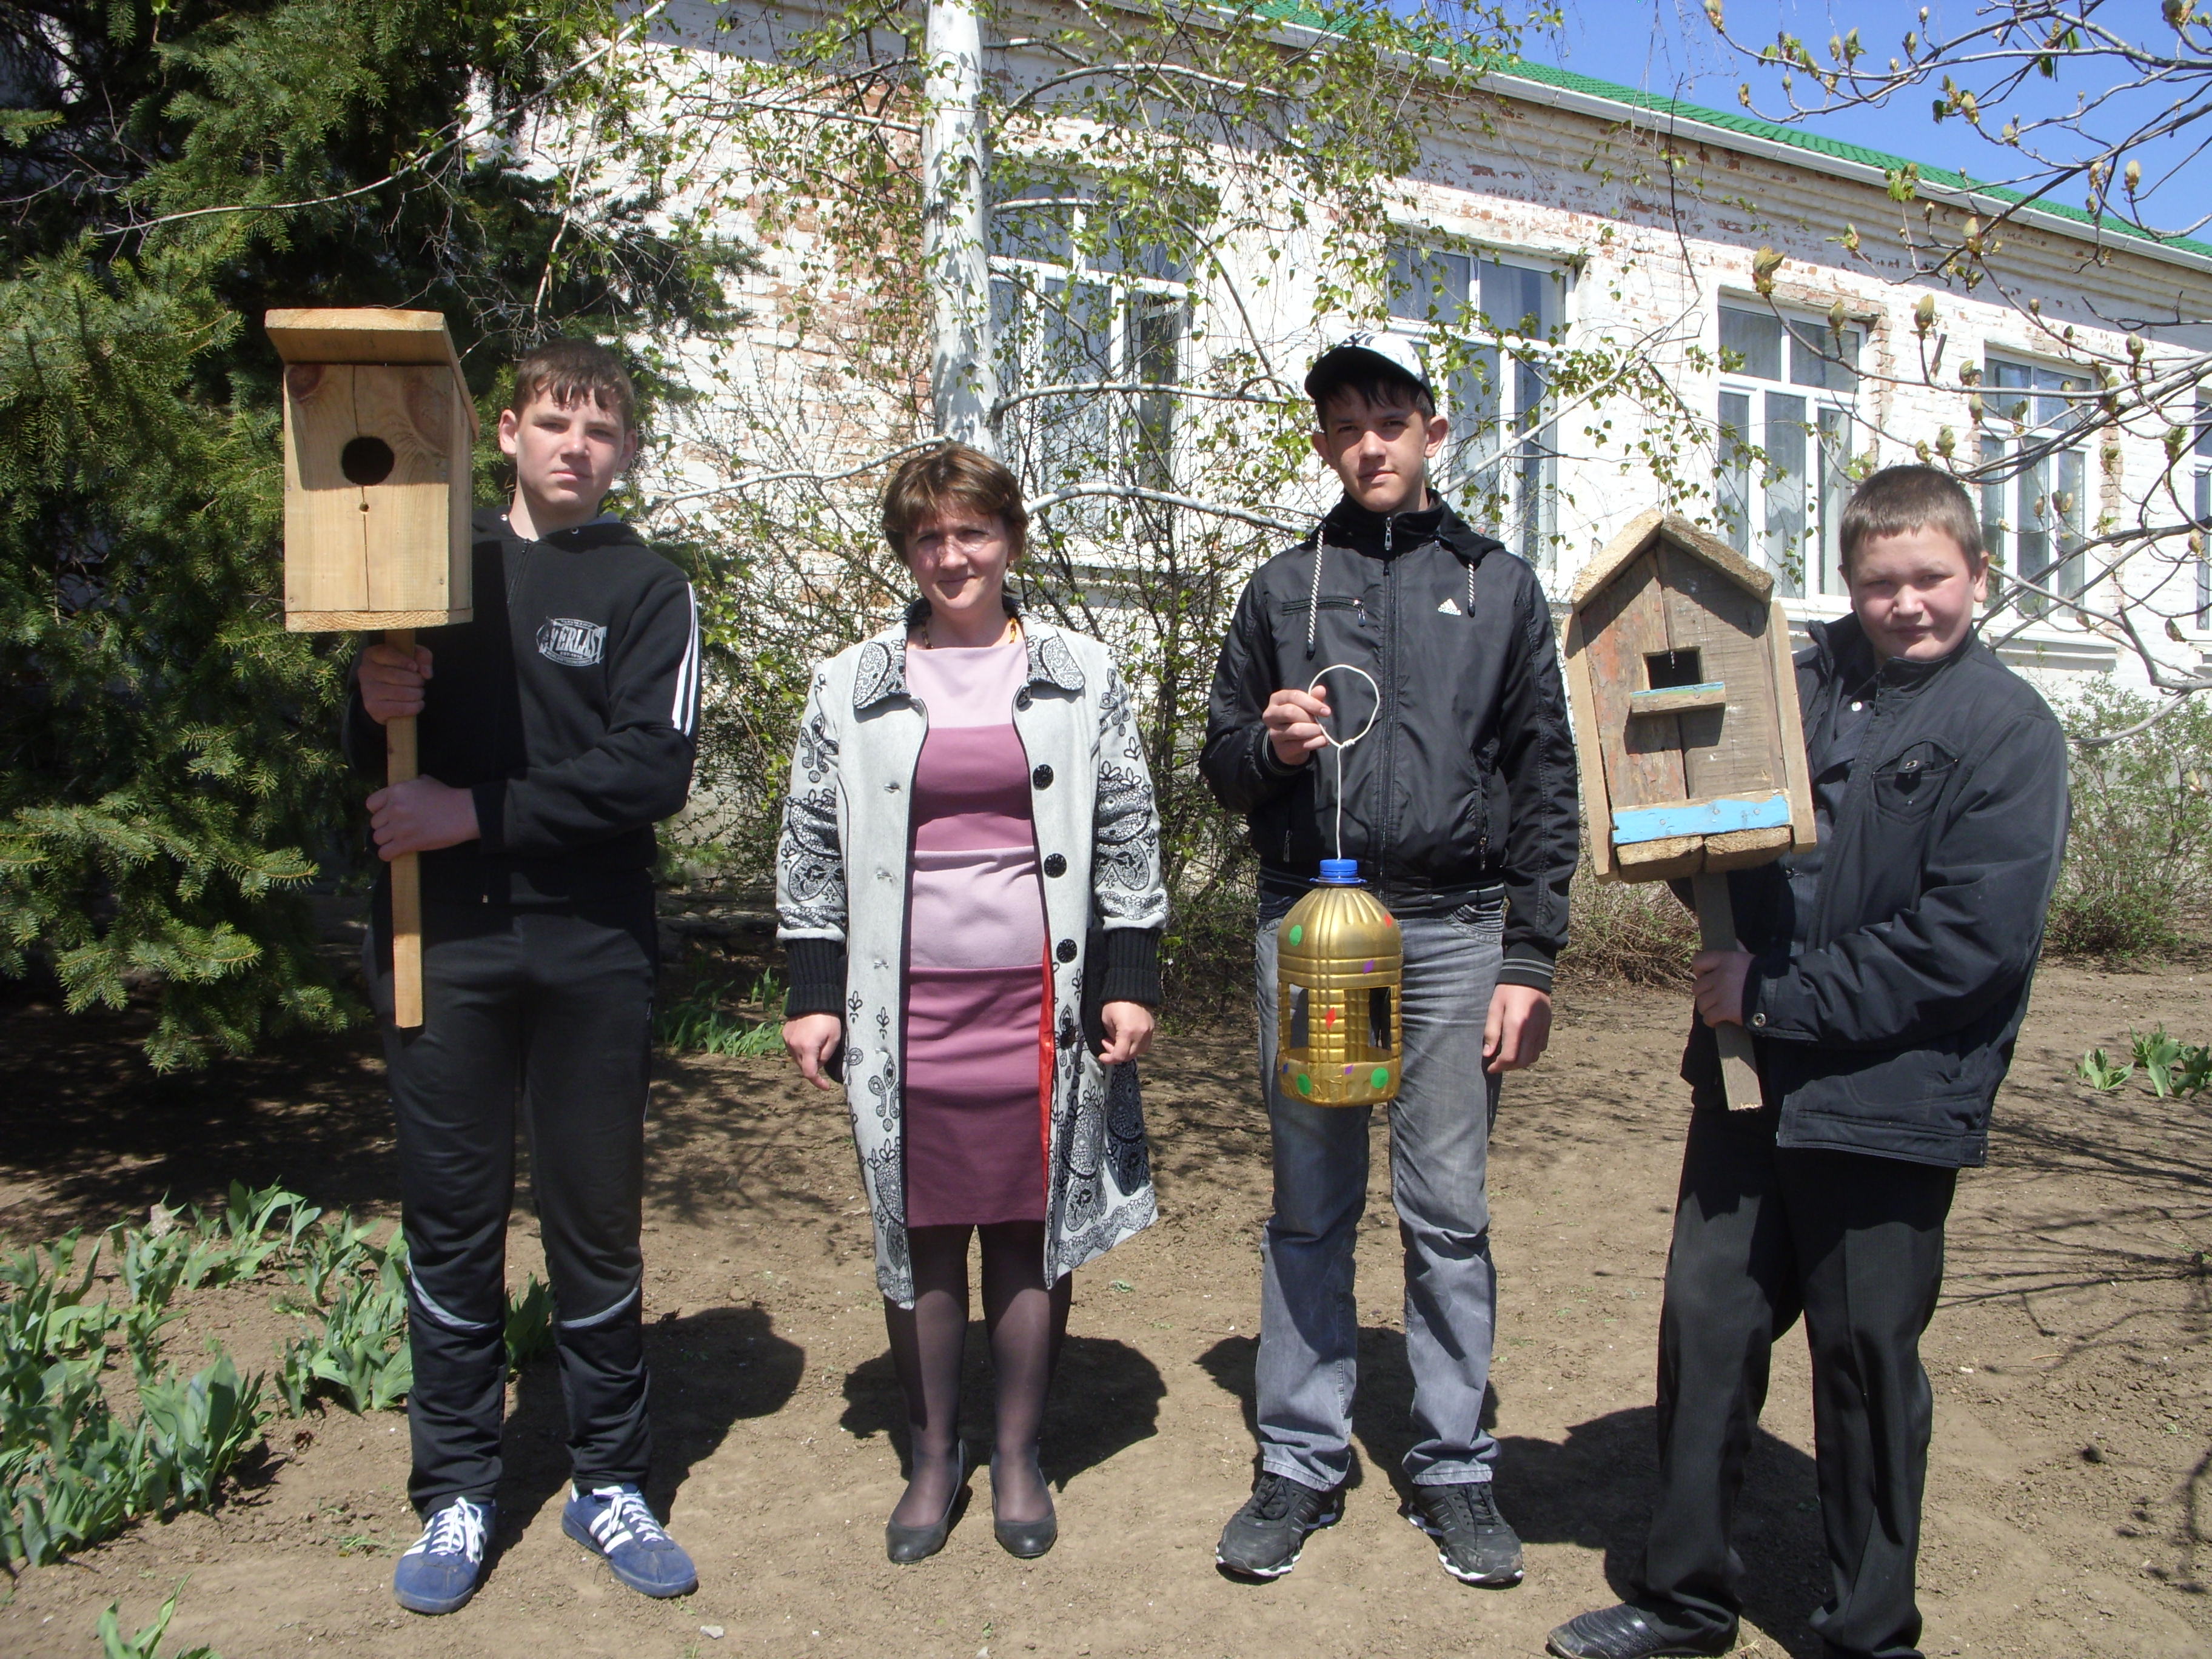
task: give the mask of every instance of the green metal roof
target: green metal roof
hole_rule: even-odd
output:
[[[2100,232],[2212,258],[2212,244],[2179,236],[2163,237],[2110,216],[2094,216],[2086,210],[2044,198],[2031,198],[2016,190],[1974,179],[1970,175],[1744,114],[1729,112],[1637,89],[1565,69],[1510,58],[1501,64],[1501,72],[1640,109],[1893,173],[1911,167],[1922,182],[1942,189],[1972,192],[2000,202],[2031,204],[2037,211],[2069,220],[2093,234]]]
[[[1717,110],[1559,68],[1509,56],[1498,59],[1495,71],[1638,109],[1891,173],[1911,168],[1923,183],[1942,190],[1971,192],[1997,202],[2027,205],[2037,212],[2074,222],[2090,238],[2103,234],[2212,259],[2212,244],[2180,236],[2160,236],[2120,220],[2005,187],[1976,180],[1966,174],[1741,113]],[[1305,0],[1258,0],[1253,11],[1321,33],[1332,32],[1331,21]]]

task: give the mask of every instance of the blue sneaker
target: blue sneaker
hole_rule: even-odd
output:
[[[698,1587],[696,1570],[689,1555],[672,1540],[648,1509],[637,1486],[624,1484],[574,1490],[562,1514],[562,1530],[578,1543],[605,1559],[617,1579],[649,1597],[671,1597],[690,1594]]]
[[[486,1546],[495,1519],[495,1504],[457,1496],[428,1516],[422,1537],[401,1556],[394,1570],[393,1591],[398,1604],[410,1611],[433,1615],[453,1613],[471,1599],[481,1573]]]

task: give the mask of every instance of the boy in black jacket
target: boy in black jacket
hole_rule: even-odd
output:
[[[1705,952],[1694,963],[1698,1015],[1682,1072],[1693,1097],[1662,1316],[1657,1409],[1662,1481],[1633,1601],[1582,1615],[1551,1633],[1549,1650],[1565,1659],[1635,1659],[1726,1652],[1741,1613],[1741,1565],[1729,1538],[1735,1498],[1765,1394],[1771,1346],[1802,1312],[1811,1349],[1818,1482],[1831,1571],[1831,1594],[1810,1620],[1833,1659],[1914,1659],[1921,1628],[1913,1577],[1933,1401],[1917,1349],[1940,1291],[1945,1223],[1959,1168],[1984,1162],[1990,1113],[2021,1023],[2069,817],[2063,734],[2043,700],[1973,635],[1989,570],[1972,501],[1954,478],[1927,466],[1878,471],[1855,491],[1839,529],[1854,616],[1814,628],[1796,665],[1819,836],[1816,848],[1729,878],[1742,951]],[[1726,1110],[1711,1025],[1730,1021],[1753,1031],[1765,1105],[1756,1113]]]
[[[695,1571],[640,1496],[651,1452],[641,1318],[641,1171],[655,969],[654,825],[687,799],[700,690],[696,605],[686,578],[599,505],[637,451],[630,382],[611,352],[573,340],[537,349],[520,362],[499,436],[518,478],[511,505],[476,514],[472,623],[441,630],[410,655],[380,643],[363,653],[344,733],[355,764],[381,776],[385,721],[417,714],[421,776],[368,798],[379,855],[422,854],[426,1024],[409,1031],[392,1024],[389,884],[380,882],[365,962],[380,1015],[398,1128],[410,1289],[412,1497],[427,1526],[394,1571],[397,1600],[421,1613],[453,1612],[474,1593],[495,1516],[506,1374],[504,1255],[518,1100],[532,1148],[532,1182],[556,1308],[556,1338],[575,1480],[562,1528],[643,1594],[666,1597],[696,1588]]]
[[[1273,1145],[1273,1211],[1265,1234],[1256,1415],[1262,1465],[1250,1497],[1224,1528],[1216,1558],[1226,1571],[1261,1578],[1290,1571],[1308,1533],[1336,1519],[1347,1474],[1358,1342],[1353,1254],[1367,1184],[1370,1108],[1320,1107],[1274,1087],[1277,924],[1333,855],[1352,860],[1396,920],[1404,947],[1402,1085],[1389,1111],[1394,1198],[1404,1249],[1406,1343],[1414,1380],[1408,1518],[1435,1539],[1444,1569],[1466,1583],[1505,1587],[1522,1577],[1522,1548],[1492,1492],[1497,1443],[1482,1423],[1497,1297],[1485,1188],[1487,1143],[1503,1073],[1534,1063],[1547,1042],[1553,963],[1565,934],[1568,883],[1578,855],[1575,769],[1547,598],[1529,567],[1465,524],[1429,489],[1426,471],[1448,433],[1413,346],[1390,335],[1356,335],[1317,360],[1305,384],[1316,405],[1316,448],[1345,489],[1311,539],[1263,564],[1245,588],[1216,667],[1201,769],[1221,805],[1245,814],[1261,863],[1256,957],[1261,1073]],[[1343,738],[1372,726],[1340,756],[1324,753],[1323,720]]]

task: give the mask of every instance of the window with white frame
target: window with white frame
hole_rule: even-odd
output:
[[[2077,599],[2086,587],[2086,562],[2081,549],[2087,456],[2080,434],[2088,413],[2089,380],[2084,375],[2044,366],[1990,356],[1984,368],[1979,458],[1982,468],[1981,514],[1985,545],[2002,572],[2037,590],[2019,594],[2023,614],[2041,616],[2051,609],[2047,593]]]
[[[1390,311],[1392,330],[1424,341],[1440,410],[1452,427],[1434,482],[1474,523],[1493,532],[1534,568],[1548,569],[1556,527],[1557,455],[1553,428],[1548,420],[1548,356],[1560,332],[1565,279],[1561,272],[1411,240],[1391,250]]]
[[[1164,243],[1122,237],[1107,207],[1079,184],[1057,181],[1023,191],[995,204],[992,218],[991,295],[1001,399],[1011,399],[1000,428],[1003,453],[1041,491],[1109,477],[1155,490],[1172,488],[1174,386],[1180,384],[1190,300],[1188,269]],[[1054,389],[1096,386],[1122,388],[1107,392]]]
[[[1718,403],[1717,506],[1724,538],[1773,574],[1781,597],[1844,596],[1839,537],[1842,510],[1851,487],[1854,407],[1863,334],[1859,325],[1783,318],[1772,310],[1723,303],[1718,307],[1721,374]]]

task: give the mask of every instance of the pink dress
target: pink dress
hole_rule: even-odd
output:
[[[985,648],[908,649],[907,685],[925,706],[928,725],[913,786],[905,1018],[904,1160],[908,1226],[1041,1221],[1045,1218],[1045,1142],[1050,1056],[1044,1020],[1048,938],[1030,800],[1029,764],[1012,719],[1014,696],[1026,680],[1027,647],[1020,641]]]

